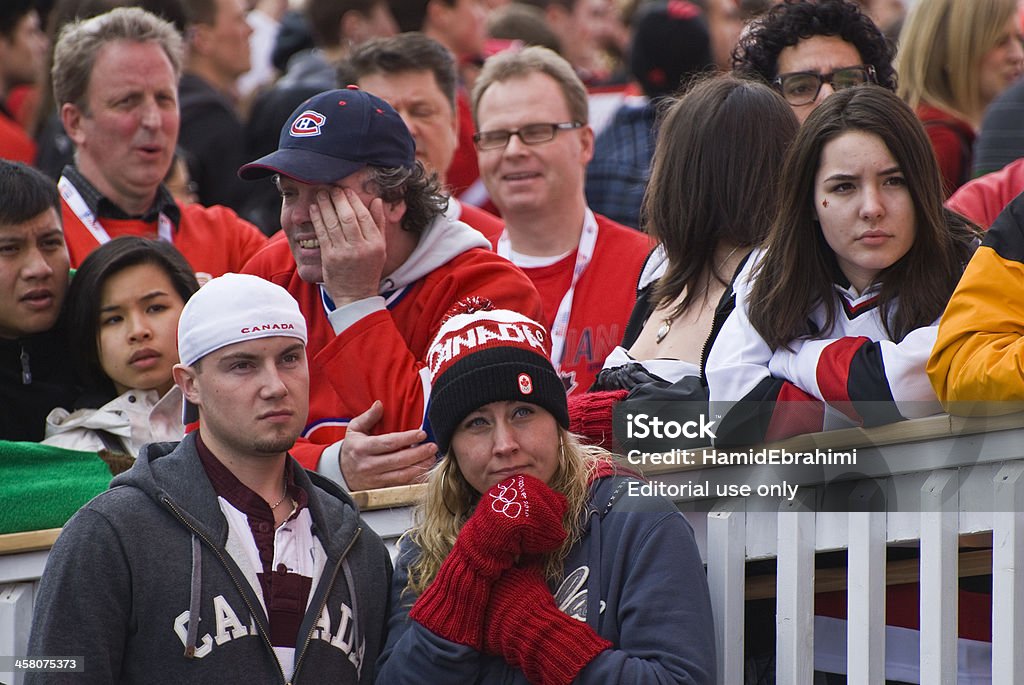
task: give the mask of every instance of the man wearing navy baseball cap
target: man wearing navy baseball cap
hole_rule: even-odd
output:
[[[535,318],[541,314],[539,295],[523,273],[491,251],[489,242],[475,230],[445,216],[446,199],[437,180],[416,160],[414,140],[400,116],[382,99],[352,86],[317,94],[297,107],[283,127],[276,151],[241,167],[239,174],[244,180],[273,176],[282,196],[281,224],[287,240],[274,240],[243,269],[285,287],[298,302],[308,327],[311,376],[309,420],[292,453],[308,468],[314,468],[355,490],[412,483],[434,463],[434,452],[425,418],[430,389],[423,361],[429,344],[450,307],[467,296],[485,297],[497,305]],[[351,420],[353,432],[395,433],[379,445],[379,453],[368,454],[340,448]]]

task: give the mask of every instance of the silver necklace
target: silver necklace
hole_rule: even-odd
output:
[[[681,312],[662,319],[661,324],[656,332],[655,344],[659,344],[664,340],[671,330],[672,325]],[[728,263],[729,259],[734,255],[739,248],[737,244],[722,261],[723,266]],[[713,275],[709,275],[708,281],[700,293],[698,293],[694,300],[702,296],[708,291],[710,284],[710,280]]]

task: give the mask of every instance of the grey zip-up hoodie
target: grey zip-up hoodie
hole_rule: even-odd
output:
[[[383,643],[392,566],[381,539],[363,523],[351,498],[331,482],[294,464],[295,480],[308,494],[314,533],[326,552],[326,562],[312,590],[296,642],[294,678],[283,672],[270,644],[266,613],[261,600],[225,548],[229,528],[196,451],[194,434],[177,443],[148,444],[130,470],[114,479],[110,489],[90,501],[68,523],[50,553],[35,606],[28,654],[36,656],[76,656],[84,658],[84,673],[30,673],[26,683],[235,683],[244,684],[328,682],[335,684],[373,683],[374,660]]]

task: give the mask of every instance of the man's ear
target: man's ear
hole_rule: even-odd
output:
[[[211,46],[212,35],[211,26],[201,23],[197,23],[192,25],[187,29],[186,34],[187,47],[186,52],[191,53],[197,56],[203,56],[209,53]]]
[[[424,17],[424,29],[428,23],[435,29],[443,29],[448,12],[448,6],[441,0],[429,0],[426,7],[426,11]]]
[[[186,400],[198,406],[201,404],[201,394],[198,387],[197,378],[198,373],[194,367],[184,365],[179,363],[172,366],[172,376],[175,383],[180,389]]]
[[[581,145],[581,154],[583,159],[584,165],[589,164],[593,157],[594,153],[595,137],[593,129],[589,124],[585,124],[582,128],[580,137]]]
[[[400,225],[407,209],[405,199],[401,199],[394,202],[383,202],[383,209],[385,218],[388,224]]]
[[[359,11],[353,9],[345,12],[342,16],[339,22],[339,35],[344,43],[349,40],[352,44],[359,44],[373,37],[366,15]]]
[[[544,12],[546,22],[556,33],[560,35],[565,32],[565,29],[571,28],[572,17],[569,9],[559,3],[553,2],[547,5]]]
[[[85,138],[82,129],[82,119],[86,116],[77,105],[70,103],[65,103],[61,105],[59,113],[62,125],[69,138],[79,147],[83,144]]]

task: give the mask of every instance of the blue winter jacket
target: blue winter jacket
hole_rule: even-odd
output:
[[[648,684],[710,685],[715,682],[714,631],[706,575],[690,525],[671,502],[665,499],[630,495],[630,483],[639,484],[635,478],[614,476],[597,480],[592,487],[585,534],[567,557],[564,576],[554,594],[557,605],[570,616],[587,622],[601,636],[614,643],[581,671],[575,682],[582,684]],[[438,683],[453,685],[476,683],[526,684],[524,673],[508,665],[502,657],[489,655],[439,637],[407,616],[416,597],[406,590],[409,564],[420,551],[406,539],[401,546],[393,580],[387,643],[378,661],[376,685]]]

